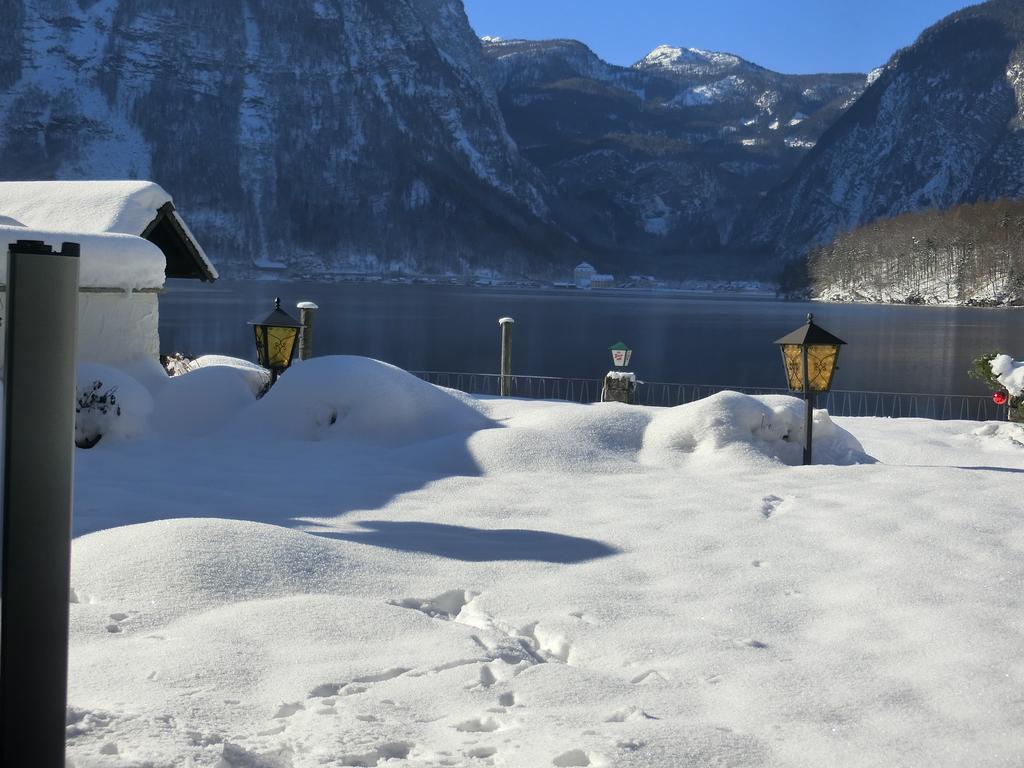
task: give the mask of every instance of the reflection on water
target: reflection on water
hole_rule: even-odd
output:
[[[598,378],[612,365],[607,347],[621,339],[635,349],[631,367],[645,381],[783,387],[785,382],[779,354],[772,341],[801,325],[810,310],[822,326],[845,340],[834,388],[855,390],[985,394],[985,388],[965,375],[970,362],[977,354],[996,349],[1024,358],[1024,310],[816,304],[733,296],[476,289],[448,286],[335,283],[220,282],[210,285],[171,280],[159,306],[162,352],[217,353],[255,359],[255,348],[247,321],[268,311],[274,296],[282,296],[282,306],[297,318],[296,302],[307,299],[317,303],[315,354],[352,354],[374,357],[411,370],[497,372],[499,360],[499,316],[514,316],[513,370],[521,374]]]

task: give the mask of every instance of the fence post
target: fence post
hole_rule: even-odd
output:
[[[500,395],[507,398],[511,393],[511,378],[512,328],[515,322],[513,318],[509,317],[503,317],[498,320],[501,330],[500,388]]]
[[[65,743],[71,523],[75,416],[75,344],[78,306],[79,244],[65,241],[58,252],[40,241],[20,240],[9,246],[7,289],[3,479],[2,603],[0,650],[0,765],[24,765],[27,746],[32,766],[62,768],[65,763]]]
[[[318,305],[310,301],[298,302],[297,307],[300,311],[300,323],[302,327],[301,332],[299,352],[299,360],[305,360],[311,358],[313,354],[313,321]]]

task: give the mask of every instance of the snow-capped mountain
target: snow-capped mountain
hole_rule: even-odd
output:
[[[493,64],[494,76],[508,128],[525,156],[540,168],[557,193],[559,220],[586,245],[601,252],[611,268],[686,273],[695,267],[691,255],[718,251],[728,239],[736,215],[756,204],[759,195],[782,181],[840,111],[862,92],[865,75],[781,75],[727,54],[661,46],[632,68],[607,64],[583,44],[572,40],[525,41],[484,39],[484,51]]]
[[[0,178],[149,178],[168,188],[211,255],[232,275],[285,263],[297,274],[390,269],[460,271],[468,267],[519,272],[545,269],[560,259],[573,262],[571,242],[552,225],[544,179],[522,157],[508,133],[479,43],[458,0],[292,0],[288,3],[131,0],[0,0]]]
[[[734,54],[708,51],[696,48],[682,48],[665,45],[660,45],[639,61],[633,65],[635,69],[668,72],[686,75],[720,75],[744,67],[755,67]]]
[[[279,268],[294,276],[386,271],[563,275],[583,256],[609,271],[689,276],[708,263],[739,278],[776,267],[770,261],[727,263],[719,254],[757,251],[793,255],[845,228],[901,211],[1024,192],[1024,12],[1019,0],[994,0],[952,15],[872,74],[778,74],[731,54],[661,45],[630,68],[611,65],[576,41],[478,40],[458,0],[296,0],[292,2],[180,0],[0,0],[0,179],[149,178],[169,190],[205,247],[227,276]]]
[[[751,242],[790,258],[801,255],[810,247],[830,241],[835,233],[907,211],[949,207],[957,203],[1024,195],[1024,34],[1024,5],[1017,0],[993,0],[953,14],[924,32],[913,45],[896,53],[883,69],[873,73],[866,93],[835,122],[786,183],[769,195],[749,227]]]

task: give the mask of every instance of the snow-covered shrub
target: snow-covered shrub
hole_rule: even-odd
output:
[[[244,378],[256,397],[261,397],[269,390],[271,379],[270,372],[257,364],[243,359],[220,355],[203,355],[192,361],[190,370],[194,370],[210,368],[224,368],[233,370]]]
[[[102,381],[97,380],[88,385],[78,389],[76,400],[75,441],[77,447],[86,449],[94,447],[100,440],[105,432],[110,431],[110,424],[121,415],[121,408],[117,405],[116,392],[118,387],[112,386],[105,389]]]
[[[614,402],[585,405],[567,402],[491,400],[482,403],[495,420],[509,428],[480,431],[472,436],[468,444],[476,464],[486,472],[567,472],[576,474],[613,472],[622,467],[624,462],[634,462],[641,448],[646,427],[659,409],[637,407]]]
[[[145,427],[146,420],[154,407],[149,391],[127,373],[110,367],[96,364],[81,364],[77,369],[75,443],[79,448],[92,448],[105,437],[128,437],[141,433]]]
[[[194,359],[181,353],[175,353],[161,356],[160,362],[164,369],[170,377],[174,377],[182,375],[188,372],[194,368]]]
[[[287,370],[265,396],[240,415],[239,427],[290,439],[307,440],[346,438],[388,446],[405,445],[459,432],[471,432],[494,425],[481,413],[445,391],[423,381],[401,369],[373,359],[353,356],[329,356],[311,359]]]
[[[268,599],[276,596],[299,593],[322,586],[330,590],[340,590],[354,567],[343,550],[328,540],[280,527],[252,522],[212,519],[157,520],[143,525],[126,525],[76,538],[71,579],[78,595],[99,595],[132,604],[145,605],[173,614],[185,610],[200,610],[236,600]]]
[[[221,365],[212,365],[205,367],[196,367],[188,372],[168,379],[155,396],[155,404],[152,422],[154,429],[170,434],[194,436],[212,433],[222,427],[255,401],[259,385],[250,374],[236,367]]]
[[[695,402],[664,410],[651,421],[644,436],[641,461],[654,464],[672,463],[684,456],[701,457],[717,461],[735,459],[761,461],[766,459],[790,465],[801,465],[804,443],[805,401],[789,396],[752,396],[726,391]],[[850,433],[836,425],[825,410],[815,410],[812,436],[814,463],[846,465],[873,461]]]
[[[1011,356],[993,351],[975,359],[968,373],[969,376],[985,383],[994,391],[993,398],[995,402],[1007,405],[1009,418],[1014,421],[1024,421],[1024,362],[1017,362]]]
[[[1024,362],[1018,362],[1008,355],[1002,354],[994,357],[991,361],[990,366],[993,375],[1012,397],[1020,398],[1024,393]]]

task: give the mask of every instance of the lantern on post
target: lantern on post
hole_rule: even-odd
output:
[[[301,324],[281,309],[279,298],[275,298],[274,310],[265,317],[252,320],[248,324],[254,327],[254,332],[259,364],[271,372],[271,385],[275,382],[279,375],[290,366],[296,349],[296,342]]]
[[[622,342],[619,342],[609,348],[612,354],[613,363],[617,367],[625,367],[629,365],[632,353],[632,349]]]
[[[803,465],[812,464],[812,434],[814,402],[816,393],[829,391],[836,370],[840,347],[846,343],[813,322],[813,314],[807,314],[807,324],[774,342],[780,346],[789,389],[794,392],[803,392],[806,402],[806,421]]]
[[[601,402],[611,401],[632,404],[636,403],[636,392],[637,382],[635,374],[621,370],[629,364],[632,356],[632,349],[622,342],[618,342],[610,348],[615,369],[608,372],[605,376],[601,394]]]

